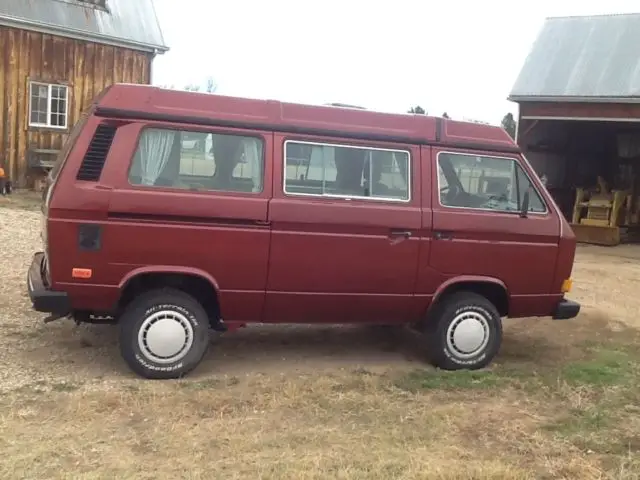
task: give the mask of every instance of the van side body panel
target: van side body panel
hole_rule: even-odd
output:
[[[198,274],[218,288],[225,315],[232,321],[255,321],[261,319],[268,262],[270,230],[266,223],[269,199],[271,195],[270,168],[266,168],[264,187],[262,193],[246,194],[233,192],[193,191],[156,187],[132,186],[128,180],[128,170],[141,130],[150,124],[132,123],[119,127],[99,182],[75,181],[75,172],[81,160],[70,159],[64,170],[65,181],[58,186],[52,211],[57,211],[56,218],[51,219],[50,235],[56,235],[54,245],[77,246],[78,226],[84,219],[77,212],[77,199],[86,196],[92,200],[85,203],[86,217],[102,228],[101,249],[91,252],[80,252],[65,256],[52,252],[58,262],[55,266],[60,285],[70,292],[73,307],[79,309],[89,308],[112,311],[117,303],[124,280],[136,272],[142,272]],[[71,279],[70,274],[72,267],[92,268],[93,274],[90,284]],[[272,136],[267,133],[243,132],[263,138],[265,163],[270,162]],[[156,127],[199,131],[203,127],[154,123]],[[67,210],[56,208],[66,203],[73,204],[73,210]],[[207,128],[207,132],[225,133],[224,129]]]
[[[270,205],[269,218],[272,229],[271,253],[264,321],[268,322],[395,323],[410,321],[421,316],[420,302],[414,295],[422,228],[422,214],[420,204],[420,179],[421,165],[419,148],[404,145],[346,141],[334,138],[300,137],[276,133],[274,143],[273,199]],[[293,139],[331,144],[348,144],[369,147],[391,148],[410,151],[411,199],[408,203],[352,198],[334,198],[285,194],[283,188],[285,141]],[[394,236],[394,231],[410,233],[408,237]]]
[[[69,153],[62,171],[56,180],[49,204],[43,206],[43,213],[46,218],[48,261],[52,289],[68,292],[72,309],[106,311],[111,310],[114,300],[119,296],[117,282],[111,282],[105,270],[106,257],[98,252],[79,248],[79,231],[81,225],[104,225],[107,221],[107,214],[110,197],[110,190],[96,183],[76,182],[76,175],[100,119],[90,115]],[[73,268],[91,269],[92,275],[90,279],[78,280],[72,276]]]
[[[262,193],[249,193],[205,190],[193,191],[159,187],[133,186],[128,181],[128,168],[142,128],[150,127],[219,133],[231,133],[228,129],[205,127],[197,125],[176,125],[165,122],[156,122],[151,124],[135,123],[122,128],[128,133],[121,145],[123,152],[122,160],[105,166],[104,178],[113,188],[109,208],[109,222],[105,253],[110,258],[109,269],[112,281],[118,282],[132,271],[161,263],[177,272],[199,270],[215,282],[225,320],[234,321],[256,321],[262,317],[269,252],[270,231],[267,224],[268,206],[271,195],[271,168],[272,134],[234,129],[232,133],[255,136],[262,139],[265,177]]]

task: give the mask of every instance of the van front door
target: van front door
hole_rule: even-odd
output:
[[[389,323],[413,320],[420,313],[414,295],[420,243],[421,226],[419,149],[405,146],[382,147],[362,144],[346,144],[323,140],[292,140],[276,134],[274,140],[274,196],[269,208],[272,236],[264,320],[268,322],[310,322],[343,323],[368,322]]]
[[[430,266],[440,274],[443,281],[455,277],[483,277],[498,280],[507,287],[510,300],[510,316],[517,316],[520,311],[530,311],[540,308],[541,314],[545,314],[545,298],[552,299],[549,295],[555,268],[559,237],[559,221],[533,181],[531,170],[516,155],[512,156],[452,149],[433,149],[432,171],[433,175],[433,236]],[[520,215],[524,193],[527,189],[530,193],[529,208],[526,217]]]

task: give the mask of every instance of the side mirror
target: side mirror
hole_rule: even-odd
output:
[[[531,190],[527,189],[524,194],[520,212],[520,217],[523,218],[527,218],[528,213],[529,209],[530,197],[530,191]]]

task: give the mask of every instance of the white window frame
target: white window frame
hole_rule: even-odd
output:
[[[456,155],[460,156],[489,158],[501,160],[506,160],[512,162],[514,166],[519,166],[532,188],[538,196],[544,208],[543,212],[528,211],[526,215],[534,215],[545,216],[549,214],[549,207],[544,197],[540,192],[536,185],[532,180],[531,177],[516,157],[507,157],[490,155],[482,153],[476,153],[452,151],[447,151],[443,150],[438,152],[436,158],[436,172],[437,190],[436,192],[439,206],[443,208],[467,210],[477,212],[485,212],[516,215],[520,212],[509,210],[504,210],[484,208],[454,206],[448,205],[443,205],[441,201],[440,190],[440,154]]]
[[[282,163],[283,171],[283,193],[288,196],[297,196],[319,198],[328,198],[348,200],[361,200],[373,202],[383,202],[410,203],[412,200],[412,156],[409,150],[396,149],[356,145],[351,145],[323,142],[315,142],[290,139],[284,142]],[[390,152],[406,154],[408,159],[407,172],[407,199],[402,199],[395,197],[368,196],[352,195],[328,194],[324,193],[320,194],[311,193],[287,192],[287,146],[289,143],[316,146],[322,146],[338,148],[349,148],[361,150]]]
[[[34,81],[29,81],[29,96],[28,125],[31,127],[48,128],[62,130],[68,129],[69,121],[69,86],[62,84],[56,84]],[[47,87],[47,123],[42,123],[32,122],[32,103],[33,97],[32,92],[34,86],[42,86]],[[63,88],[65,89],[65,107],[64,118],[65,122],[64,125],[51,125],[51,118],[52,90],[54,87]]]

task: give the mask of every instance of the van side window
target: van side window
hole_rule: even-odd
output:
[[[285,141],[285,168],[284,193],[290,194],[345,197],[356,198],[409,201],[410,197],[410,155],[408,151],[300,142]]]
[[[438,156],[438,172],[439,196],[441,205],[452,207],[491,210],[506,212],[519,212],[525,191],[529,190],[529,212],[543,213],[547,210],[544,202],[528,176],[522,168],[514,159],[441,152]]]
[[[245,192],[260,193],[263,188],[263,141],[259,138],[246,136],[184,131],[155,128],[145,128],[141,134],[129,173],[129,182],[133,185],[183,189]]]

